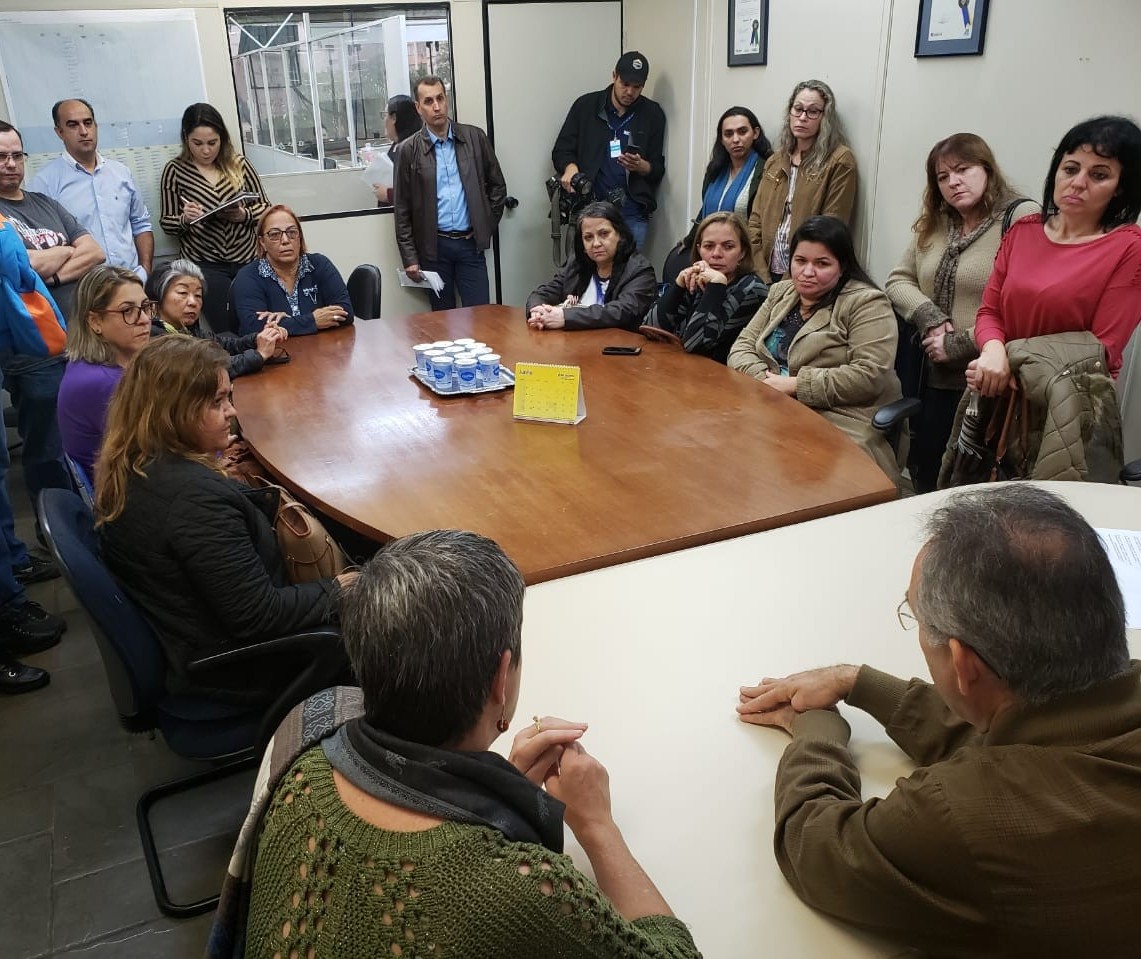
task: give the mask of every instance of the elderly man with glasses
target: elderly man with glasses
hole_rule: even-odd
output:
[[[915,631],[934,683],[901,680],[866,666],[831,666],[741,688],[738,714],[744,722],[782,728],[793,735],[777,770],[775,850],[782,871],[799,896],[817,909],[934,956],[1010,957],[1055,955],[1120,956],[1136,954],[1134,918],[1141,896],[1141,666],[1129,660],[1122,595],[1098,535],[1071,507],[1045,490],[1020,484],[961,493],[933,513],[899,616],[902,627]],[[862,800],[859,774],[849,748],[850,727],[835,707],[840,701],[870,713],[919,767],[883,799]]]

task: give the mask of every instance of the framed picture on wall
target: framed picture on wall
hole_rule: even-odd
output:
[[[983,51],[987,18],[990,0],[920,0],[915,52],[914,57],[960,56],[980,55]]]
[[[753,65],[765,65],[767,61],[767,26],[769,6],[769,0],[729,0],[728,9],[728,66],[733,67]]]

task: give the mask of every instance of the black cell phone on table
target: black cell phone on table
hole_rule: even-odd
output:
[[[641,352],[641,346],[607,346],[602,349],[602,355],[611,355],[630,356],[639,355]]]

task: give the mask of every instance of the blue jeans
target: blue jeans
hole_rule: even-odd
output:
[[[634,215],[629,215],[624,217],[633,235],[637,249],[640,253],[644,247],[648,231],[648,218]]]
[[[62,444],[57,419],[57,400],[59,387],[66,365],[65,357],[37,357],[9,352],[0,352],[0,370],[3,386],[10,393],[17,416],[17,428],[23,442],[22,459],[26,486],[35,510],[40,490],[47,488],[73,489],[63,458]]]
[[[437,257],[433,260],[425,259],[420,263],[421,270],[431,270],[438,273],[444,282],[444,288],[439,295],[429,291],[429,298],[433,311],[453,309],[457,306],[456,298],[457,292],[463,306],[467,307],[490,304],[489,283],[484,252],[478,249],[473,239],[456,239],[437,235]]]

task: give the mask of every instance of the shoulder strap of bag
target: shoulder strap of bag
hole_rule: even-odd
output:
[[[1002,222],[1001,235],[1005,236],[1011,227],[1014,221],[1017,208],[1021,205],[1028,202],[1034,202],[1024,196],[1015,199],[1006,207]]]

